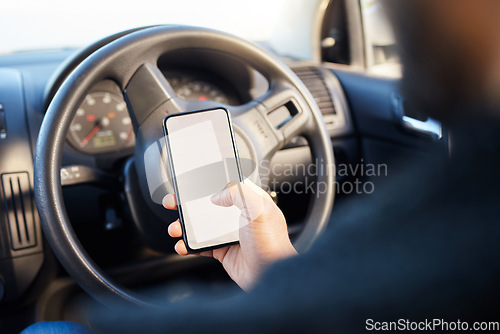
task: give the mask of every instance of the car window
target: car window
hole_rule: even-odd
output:
[[[365,47],[366,64],[368,69],[382,73],[391,74],[390,72],[399,67],[399,60],[396,43],[392,27],[380,0],[361,0],[361,8],[362,16]]]

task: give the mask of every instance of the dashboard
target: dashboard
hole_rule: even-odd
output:
[[[175,218],[162,211],[161,218],[152,211],[145,219],[140,209],[145,203],[130,198],[130,189],[138,188],[134,176],[133,152],[136,140],[122,88],[113,80],[103,80],[89,90],[76,110],[68,131],[62,154],[61,184],[67,213],[80,240],[89,254],[103,268],[117,267],[157,256],[153,251],[171,252],[174,242],[164,233],[163,222],[172,222]],[[64,78],[61,69],[74,54],[74,50],[2,55],[0,59],[0,116],[4,116],[5,136],[0,137],[0,165],[2,188],[9,184],[10,200],[0,192],[0,259],[9,265],[0,266],[0,289],[3,285],[7,291],[1,302],[17,300],[23,295],[40,271],[46,255],[40,221],[33,203],[32,192],[35,186],[33,164],[37,136],[48,104],[52,98],[48,90],[57,91],[62,81],[54,81],[53,77]],[[158,67],[179,97],[186,100],[212,101],[229,106],[238,106],[262,97],[270,88],[267,80],[257,71],[231,58],[225,58],[220,54],[204,53],[198,49],[183,53],[171,54],[158,60]],[[292,62],[291,66],[311,92],[324,116],[327,128],[332,138],[350,136],[353,131],[347,105],[340,83],[332,72],[316,63]],[[305,140],[294,140],[286,150],[276,155],[276,165],[310,164],[310,151]],[[161,244],[144,251],[144,244],[152,244],[147,240],[140,240],[134,231],[141,228],[136,221],[151,221],[162,230],[155,235],[162,235]],[[301,221],[303,213],[294,201],[280,195],[280,205],[285,213],[290,216],[290,226]],[[19,227],[19,241],[9,233]],[[25,269],[22,273],[12,270],[21,263]],[[11,247],[15,240],[19,246]]]

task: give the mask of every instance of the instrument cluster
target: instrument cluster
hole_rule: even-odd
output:
[[[134,147],[135,137],[128,108],[121,92],[117,85],[111,81],[105,81],[100,83],[89,92],[77,110],[71,124],[67,138],[70,144],[79,151],[89,154],[97,154],[114,152]],[[176,71],[164,71],[165,76],[178,96],[186,100],[213,101],[228,105],[239,105],[240,101],[236,93],[229,84],[220,79],[204,73],[198,73],[194,71]]]

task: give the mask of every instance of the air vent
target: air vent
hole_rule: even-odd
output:
[[[11,241],[11,246],[13,250],[17,250],[36,246],[36,240],[34,218],[31,191],[29,181],[28,173],[24,172],[14,173],[5,174],[1,175],[4,199],[9,226]]]
[[[300,67],[296,68],[291,68],[303,82],[309,90],[316,101],[323,115],[335,115],[336,111],[330,94],[324,81],[323,76],[318,68],[314,67]]]

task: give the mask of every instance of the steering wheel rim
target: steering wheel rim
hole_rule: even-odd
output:
[[[63,147],[69,127],[79,105],[90,88],[100,80],[111,79],[117,83],[126,96],[129,106],[136,110],[133,91],[134,80],[142,68],[148,73],[157,70],[154,65],[159,57],[165,53],[188,48],[200,48],[226,53],[240,59],[263,74],[271,82],[270,93],[261,100],[254,100],[244,108],[228,107],[235,112],[234,122],[244,133],[263,134],[262,127],[269,125],[265,121],[252,130],[248,124],[265,115],[276,99],[281,99],[283,94],[278,90],[286,90],[284,97],[294,99],[300,107],[309,110],[299,110],[296,122],[279,133],[272,129],[264,130],[275,135],[296,135],[293,124],[299,124],[302,132],[307,138],[316,161],[324,164],[324,172],[317,176],[317,181],[330,185],[323,193],[314,195],[303,230],[293,244],[300,251],[306,251],[326,226],[333,205],[334,195],[334,158],[330,139],[323,122],[321,114],[310,93],[292,71],[274,56],[251,43],[231,35],[212,30],[192,27],[158,26],[140,30],[123,36],[100,48],[83,61],[65,80],[50,103],[40,129],[35,152],[35,197],[45,236],[58,259],[75,281],[89,294],[99,301],[106,303],[111,299],[120,299],[142,306],[152,306],[156,304],[122,286],[107,276],[101,268],[91,259],[76,236],[66,212],[62,192],[60,174]],[[165,112],[180,111],[196,106],[171,96],[147,115],[139,111],[131,115],[137,139],[136,152],[139,175],[145,179],[143,154],[145,149],[152,141],[150,136],[161,132],[161,124],[157,119],[164,117]],[[174,94],[165,79],[153,73],[151,79],[163,81],[159,86],[165,95]],[[287,142],[285,138],[272,149],[277,150]],[[268,157],[274,152],[267,152],[259,158]],[[160,129],[150,130],[155,123]]]

